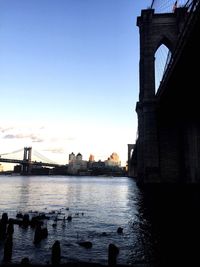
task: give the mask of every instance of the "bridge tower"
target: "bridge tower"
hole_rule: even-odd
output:
[[[142,10],[141,16],[137,18],[137,26],[139,27],[140,39],[140,55],[139,72],[140,76],[139,80],[140,84],[139,95],[139,100],[136,105],[136,110],[138,118],[138,138],[136,142],[137,174],[138,183],[151,183],[160,182],[159,149],[159,139],[157,125],[157,112],[156,114],[157,103],[155,89],[155,54],[158,48],[163,44],[172,52],[173,52],[186,16],[186,10],[183,8],[177,8],[174,13],[155,14],[153,9]]]
[[[29,174],[30,174],[31,170],[31,165],[32,151],[32,147],[24,147],[24,154],[22,168],[22,174],[26,175]]]

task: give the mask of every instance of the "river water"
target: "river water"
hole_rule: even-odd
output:
[[[34,230],[30,226],[26,229],[17,225],[14,226],[12,263],[19,263],[23,257],[28,257],[32,263],[38,263],[42,264],[51,262],[51,248],[55,240],[59,240],[61,245],[62,263],[75,261],[94,262],[103,264],[107,264],[108,246],[111,242],[119,247],[119,254],[117,260],[118,264],[124,264],[147,263],[156,262],[160,260],[166,264],[173,259],[167,255],[180,255],[177,250],[182,242],[192,246],[185,241],[193,241],[192,238],[188,239],[193,232],[187,233],[187,227],[191,228],[191,224],[189,219],[196,211],[195,207],[192,215],[190,206],[186,205],[184,209],[180,209],[173,200],[172,195],[159,193],[158,198],[154,198],[156,194],[147,192],[138,188],[134,179],[126,177],[91,177],[47,176],[15,176],[0,176],[0,217],[3,212],[7,212],[9,218],[16,218],[17,212],[27,213],[31,216],[39,212],[43,212],[50,217],[46,222],[48,230],[48,237],[44,239],[38,245],[33,244],[34,234]],[[94,245],[89,249],[82,247],[77,243],[81,241],[90,241]],[[2,262],[3,256],[4,241],[0,241],[0,257]],[[63,217],[72,216],[72,222],[64,221]],[[118,235],[117,231],[118,227],[123,227],[123,233]],[[161,203],[157,203],[165,198],[164,204],[160,207]],[[182,214],[184,214],[184,222],[182,219]],[[185,252],[181,250],[181,255]],[[180,217],[176,216],[178,213]]]

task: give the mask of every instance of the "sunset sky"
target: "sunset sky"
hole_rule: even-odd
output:
[[[104,160],[114,152],[118,154],[124,166],[127,159],[127,143],[135,143],[137,127],[137,118],[135,108],[139,90],[139,34],[135,19],[141,14],[141,9],[145,9],[150,6],[151,1],[143,0],[138,1],[134,0],[0,0],[0,83],[1,97],[0,112],[1,116],[0,131],[0,154],[10,152],[27,146],[31,146],[40,153],[58,163],[64,164],[68,162],[68,154],[74,151],[75,155],[79,152],[83,155],[83,159],[88,160],[90,154],[94,155],[96,160]]]

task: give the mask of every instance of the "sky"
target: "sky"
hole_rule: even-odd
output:
[[[106,160],[114,151],[118,154],[124,167],[127,160],[127,144],[135,143],[137,128],[137,116],[135,110],[139,92],[139,32],[136,23],[137,16],[141,15],[141,9],[145,9],[150,6],[151,1],[145,0],[138,1],[134,0],[0,0],[0,85],[1,97],[0,112],[1,116],[0,129],[0,154],[11,152],[29,146],[51,160],[61,164],[68,164],[68,156],[72,151],[76,154],[80,152],[87,161],[90,154],[94,154],[96,160]]]

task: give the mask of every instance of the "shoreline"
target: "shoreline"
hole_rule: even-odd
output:
[[[110,174],[93,174],[95,175],[87,174],[39,174],[41,173],[35,174],[23,174],[15,173],[11,171],[12,172],[7,171],[9,172],[0,172],[0,176],[20,176],[24,177],[39,176],[63,176],[68,177],[66,176],[75,177],[125,177],[134,178],[129,176],[125,173],[126,174],[119,174],[119,175],[114,173]]]
[[[112,265],[105,265],[97,263],[81,262],[70,262],[66,263],[61,263],[58,265],[55,266],[66,267],[102,267],[156,267],[156,266],[158,267],[158,265],[144,264],[138,264],[126,265],[120,264]],[[56,265],[50,264],[30,264],[32,263],[27,264],[23,264],[19,263],[20,264],[10,263],[2,263],[4,264],[0,264],[1,267],[9,267],[7,266],[14,267],[26,266],[39,267],[49,267],[54,266]]]

